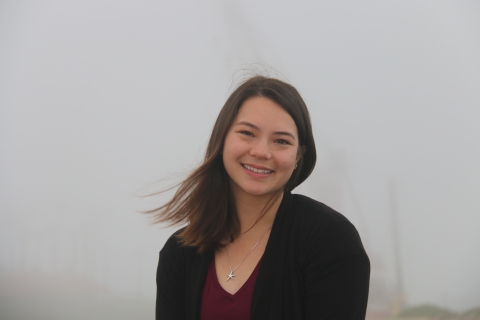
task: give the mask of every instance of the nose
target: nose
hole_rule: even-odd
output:
[[[268,141],[257,140],[252,146],[249,154],[258,158],[266,159],[270,159],[271,158],[271,154],[269,146]]]

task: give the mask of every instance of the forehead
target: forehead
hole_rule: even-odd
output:
[[[262,129],[289,130],[297,136],[297,128],[293,119],[285,109],[275,102],[267,98],[261,97],[251,97],[243,102],[235,120],[234,125],[239,122],[244,121],[248,121]]]

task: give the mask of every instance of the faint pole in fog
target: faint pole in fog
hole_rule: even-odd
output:
[[[55,225],[50,227],[47,231],[50,235],[50,242],[51,240],[50,247],[51,252],[50,259],[50,273],[53,273],[58,272],[58,268],[57,268],[59,256],[58,253],[58,246],[59,240],[57,234],[58,229]]]
[[[393,310],[394,315],[396,315],[403,309],[405,302],[405,298],[403,282],[403,275],[401,266],[400,245],[400,235],[399,228],[397,207],[396,200],[396,189],[393,177],[390,181],[390,198],[392,221],[392,232],[394,249],[394,253],[396,276],[396,284],[397,288],[396,293],[395,304]]]
[[[27,272],[27,268],[26,257],[27,256],[26,251],[26,241],[25,237],[22,237],[20,241],[19,252],[19,256],[18,254],[19,260],[19,268],[15,271],[17,272],[21,271],[22,272]]]
[[[102,261],[101,266],[103,267],[102,274],[101,283],[108,288],[110,288],[110,254],[108,242],[108,238],[104,236],[104,238],[102,242],[102,253],[101,258],[102,256]]]
[[[79,268],[78,270],[79,262],[79,258],[78,254],[79,252],[78,245],[79,241],[78,230],[79,229],[75,228],[71,234],[71,239],[72,237],[71,244],[72,248],[71,250],[73,254],[71,255],[71,259],[72,271],[75,273],[79,273]]]

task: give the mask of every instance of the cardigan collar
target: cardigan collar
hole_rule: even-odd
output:
[[[278,295],[284,290],[275,290],[276,286],[283,282],[277,277],[282,277],[283,271],[286,266],[285,256],[280,254],[291,240],[288,236],[292,225],[293,212],[292,205],[294,198],[290,192],[285,191],[274,221],[271,233],[263,256],[252,299],[251,314],[251,319],[279,319],[283,317],[276,315],[274,310],[281,310],[278,305],[273,305],[275,301],[282,300]]]

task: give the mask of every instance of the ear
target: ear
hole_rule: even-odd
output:
[[[298,162],[305,153],[306,151],[306,147],[307,146],[304,145],[300,146],[299,151],[296,158],[296,162]]]

